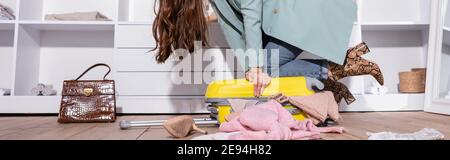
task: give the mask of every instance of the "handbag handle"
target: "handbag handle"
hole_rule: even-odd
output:
[[[105,80],[107,76],[108,76],[111,71],[111,69],[109,65],[103,63],[99,63],[97,64],[96,64],[90,67],[86,70],[77,78],[76,77],[76,81],[77,81],[81,78],[88,72],[93,69],[100,66],[104,66],[108,68],[109,69],[107,73],[104,75],[103,80]]]

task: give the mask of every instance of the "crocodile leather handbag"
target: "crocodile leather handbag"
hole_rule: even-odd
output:
[[[106,78],[111,71],[111,69],[108,65],[104,64],[96,64],[89,68],[75,80],[66,80],[63,84],[62,97],[58,120],[59,123],[80,123],[103,122],[114,122],[116,119],[116,107],[115,86],[115,82],[112,80],[106,80]],[[81,80],[79,79],[92,69],[101,66],[108,67],[109,71],[105,75],[102,80]]]

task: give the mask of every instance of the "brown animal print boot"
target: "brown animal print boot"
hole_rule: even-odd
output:
[[[377,64],[371,61],[366,60],[361,56],[370,52],[370,51],[367,45],[364,42],[348,50],[346,60],[344,66],[333,63],[329,63],[329,78],[332,80],[337,81],[346,77],[364,75],[371,75],[377,80],[380,85],[384,85],[384,79],[381,70]]]
[[[340,103],[342,99],[344,99],[348,105],[352,104],[356,99],[349,90],[344,84],[330,79],[326,79],[328,80],[322,80],[322,83],[323,81],[325,87],[324,90],[327,91],[331,91],[334,95],[334,97],[336,101],[338,104]]]

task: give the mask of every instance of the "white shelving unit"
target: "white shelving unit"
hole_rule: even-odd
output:
[[[446,2],[445,11],[445,15],[443,25],[443,31],[444,29],[442,40],[443,40],[442,45],[442,53],[440,57],[441,61],[440,63],[441,67],[439,71],[440,71],[440,82],[439,97],[443,99],[448,95],[449,95],[450,89],[450,70],[447,69],[450,61],[450,6],[448,2]]]
[[[13,66],[14,48],[15,20],[0,20],[0,76],[1,74],[0,83],[0,88],[11,88],[11,87],[13,80]],[[17,5],[16,1],[12,0],[4,0],[0,1],[3,5],[7,6],[13,10],[15,13],[17,10]]]
[[[196,84],[174,84],[173,81],[184,81],[171,69],[176,63],[170,62],[164,65],[159,65],[154,62],[154,53],[148,51],[154,48],[155,44],[151,30],[154,17],[154,8],[155,0],[32,0],[0,0],[2,4],[15,8],[17,20],[7,21],[0,21],[0,81],[0,88],[12,88],[13,96],[0,97],[0,113],[58,113],[60,96],[44,97],[30,96],[30,89],[38,83],[52,84],[60,93],[63,80],[76,78],[83,70],[95,63],[105,63],[110,64],[114,71],[109,78],[115,79],[118,95],[118,111],[122,113],[188,113],[205,112],[203,97],[207,84],[201,81]],[[44,21],[45,14],[53,14],[77,12],[87,12],[89,11],[98,11],[108,17],[112,21]],[[210,52],[212,56],[224,57],[223,49],[227,47],[218,24],[211,24],[211,44],[216,48]],[[193,82],[210,74],[219,75],[217,79],[227,79],[234,78],[237,73],[225,68],[208,73],[202,73],[202,70],[190,70],[189,74],[194,75]],[[106,69],[97,69],[84,78],[89,79],[99,79]],[[219,66],[224,64],[216,61],[214,65]],[[190,63],[181,66],[191,68]]]
[[[2,75],[2,77],[0,80],[0,88],[9,88],[11,87],[13,78],[12,77],[13,64],[14,48],[14,24],[6,23],[0,23],[0,68],[2,68],[0,71],[0,75]]]
[[[155,10],[158,9],[154,7],[157,1],[153,0],[119,0],[119,22],[123,22],[125,23],[129,22],[136,23],[152,23],[151,20],[155,18]]]
[[[76,78],[83,70],[95,63],[109,63],[114,70],[110,78],[116,80],[118,96],[118,112],[124,113],[205,113],[203,95],[207,84],[197,80],[203,77],[208,77],[212,74],[219,75],[216,79],[227,79],[239,77],[241,69],[237,72],[228,68],[220,59],[224,58],[224,49],[228,47],[218,24],[210,24],[212,50],[205,55],[217,57],[212,66],[218,66],[217,70],[205,73],[183,60],[182,65],[174,61],[163,65],[155,64],[153,52],[148,52],[156,46],[151,31],[153,21],[155,0],[0,0],[0,2],[15,9],[17,20],[7,21],[0,21],[0,88],[13,88],[13,95],[8,97],[0,97],[0,113],[58,113],[60,96],[46,97],[34,97],[29,94],[30,88],[40,82],[51,84],[60,92],[63,80]],[[426,66],[429,14],[429,1],[417,0],[357,0],[359,7],[359,17],[354,29],[353,44],[363,41],[367,42],[373,52],[365,57],[378,62],[385,73],[386,85],[390,90],[389,95],[369,95],[365,92],[373,79],[367,76],[345,79],[359,100],[350,106],[341,105],[341,111],[384,111],[407,110],[423,110],[424,94],[402,94],[397,92],[398,72]],[[44,15],[51,14],[77,12],[98,11],[112,20],[103,22],[57,21],[44,21]],[[188,70],[194,78],[188,80],[180,78],[178,74],[170,69],[177,64]],[[100,68],[87,75],[85,79],[99,79],[106,70]],[[174,81],[185,81],[198,82],[194,84],[174,84]]]
[[[15,0],[20,3],[19,8],[19,20],[31,20],[31,21],[35,20],[39,21],[43,20],[46,14],[56,14],[76,12],[83,12],[98,11],[113,21],[116,21],[118,17],[118,0],[94,0],[96,1],[88,0],[35,0],[31,1],[25,0]]]
[[[426,68],[427,64],[427,57],[430,17],[430,1],[416,0],[357,0],[358,8],[358,21],[354,24],[358,29],[354,41],[359,42],[364,41],[369,45],[371,52],[363,57],[378,63],[383,72],[385,80],[385,85],[389,90],[388,94],[384,95],[372,95],[367,93],[375,79],[369,76],[364,76],[345,79],[342,81],[347,83],[357,99],[355,103],[349,106],[342,102],[340,109],[343,111],[388,111],[423,110],[425,94],[404,94],[398,92],[399,72],[408,71],[414,68]]]

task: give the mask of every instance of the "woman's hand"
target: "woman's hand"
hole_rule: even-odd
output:
[[[206,17],[205,17],[207,22],[209,23],[213,23],[218,21],[218,18],[216,14],[214,12],[213,14]]]
[[[246,76],[245,74],[246,79],[254,84],[254,93],[255,97],[259,97],[262,96],[263,93],[265,88],[269,85],[271,81],[271,77],[266,73],[265,74],[261,68],[251,68],[248,72],[247,70]]]

